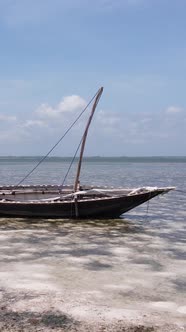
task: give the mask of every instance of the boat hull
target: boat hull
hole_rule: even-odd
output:
[[[93,198],[88,199],[70,200],[72,201],[44,202],[41,201],[37,202],[0,201],[0,216],[7,217],[27,217],[34,218],[32,217],[47,218],[67,218],[71,219],[86,218],[116,218],[128,211],[140,205],[156,196],[161,194],[165,192],[165,189],[159,189],[144,193],[131,195],[115,197]]]

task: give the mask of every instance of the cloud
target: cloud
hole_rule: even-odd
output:
[[[87,102],[81,97],[77,95],[72,95],[70,96],[65,96],[57,105],[53,107],[48,104],[41,104],[34,112],[25,112],[17,117],[10,115],[0,114],[0,139],[1,153],[8,154],[16,154],[16,151],[26,151],[22,154],[26,154],[35,153],[32,151],[37,151],[36,154],[42,154],[47,152],[56,141],[62,136],[84,108]],[[79,119],[76,125],[71,132],[66,144],[60,147],[64,152],[65,150],[67,155],[74,153],[74,148],[80,140],[85,127],[85,121],[90,112],[85,112],[85,116]]]
[[[186,139],[185,133],[186,119],[186,113],[184,108],[176,106],[170,106],[162,111],[152,111],[144,112],[140,110],[133,111],[129,110],[121,111],[113,111],[106,108],[99,109],[98,105],[90,130],[85,153],[90,155],[95,154],[101,155],[105,154],[110,155],[118,155],[135,154],[136,148],[139,153],[144,154],[148,151],[153,154],[153,146],[159,146],[159,152],[163,143],[165,147],[170,147],[172,142]],[[23,116],[16,117],[10,114],[0,113],[0,137],[1,151],[5,147],[9,146],[9,153],[16,153],[17,146],[23,146],[24,154],[42,154],[46,152],[65,132],[80,113],[87,103],[81,96],[75,95],[65,96],[55,107],[45,103],[40,105],[36,110],[31,113],[25,112]],[[58,148],[62,150],[55,150],[56,155],[60,155],[62,151],[63,155],[73,155],[75,149],[80,141],[85,128],[86,121],[90,113],[90,108],[77,123],[68,136],[64,144]],[[171,116],[171,114],[177,114],[177,116]]]
[[[26,122],[22,124],[23,129],[25,126],[25,128],[40,127],[45,127],[47,126],[45,122],[40,120],[27,120]]]
[[[36,114],[41,117],[44,118],[48,117],[49,118],[55,118],[59,116],[59,110],[58,110],[54,108],[53,108],[47,104],[44,103],[40,105],[36,111]]]
[[[68,96],[64,97],[62,101],[55,107],[53,107],[47,104],[42,104],[36,111],[36,112],[40,117],[45,118],[47,117],[52,118],[58,118],[62,117],[62,115],[66,113],[70,113],[75,111],[80,110],[84,108],[86,104],[86,102],[84,99],[77,95],[70,95],[72,96]]]
[[[115,113],[113,112],[102,110],[101,110],[95,114],[95,127],[100,128],[102,133],[109,134],[116,134],[117,130],[117,129],[119,126],[121,118],[120,116],[121,115],[116,112]]]
[[[85,100],[77,95],[74,95],[70,96],[64,97],[64,99],[59,103],[58,108],[60,112],[71,112],[78,109],[85,107],[86,103]]]
[[[132,149],[139,145],[141,150],[145,145],[148,150],[151,145],[157,144],[156,145],[164,143],[170,145],[170,141],[173,140],[173,141],[179,137],[185,137],[186,115],[181,107],[171,108],[172,113],[176,114],[180,114],[180,116],[176,118],[168,117],[165,115],[167,110],[162,111],[150,112],[143,112],[138,110],[135,112],[126,111],[124,112],[112,112],[102,111],[98,113],[97,118],[97,123],[96,125],[98,129],[100,137],[107,138],[108,142],[110,141],[111,145],[115,145],[116,149],[121,149],[125,147],[128,151],[129,147]],[[100,126],[98,125],[100,121]]]
[[[164,111],[169,114],[173,114],[182,113],[184,111],[183,108],[175,106],[170,106]]]
[[[102,110],[101,109],[97,115],[97,120],[101,125],[106,126],[114,126],[118,125],[118,124],[120,120],[118,114],[119,113],[110,112]]]

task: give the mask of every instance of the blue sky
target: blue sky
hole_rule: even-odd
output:
[[[65,131],[69,123],[73,121],[87,102],[100,86],[104,86],[104,92],[91,127],[86,148],[86,155],[117,156],[186,155],[186,95],[185,91],[186,75],[186,0],[180,0],[66,0],[0,0],[0,155],[44,155]],[[72,133],[56,151],[53,155],[66,156],[73,155],[83,130],[86,119],[82,119]]]

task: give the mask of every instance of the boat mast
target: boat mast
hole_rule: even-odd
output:
[[[86,126],[82,139],[82,141],[80,153],[78,165],[77,170],[74,187],[74,191],[76,192],[78,188],[79,179],[80,175],[81,168],[83,155],[86,141],[87,133],[88,135],[88,130],[94,114],[96,108],[103,91],[103,87],[101,87],[98,91],[97,95],[96,95],[94,103],[92,107],[91,113]]]

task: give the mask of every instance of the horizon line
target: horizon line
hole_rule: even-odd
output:
[[[116,156],[110,155],[104,156],[96,155],[86,156],[85,154],[84,158],[186,158],[186,155],[149,155],[150,156],[146,155],[136,156],[137,155],[131,156],[124,155],[122,156],[120,155]],[[44,155],[0,155],[0,158],[40,158],[44,157]],[[48,156],[45,158],[73,158],[73,156]],[[76,159],[79,158],[77,155]]]

